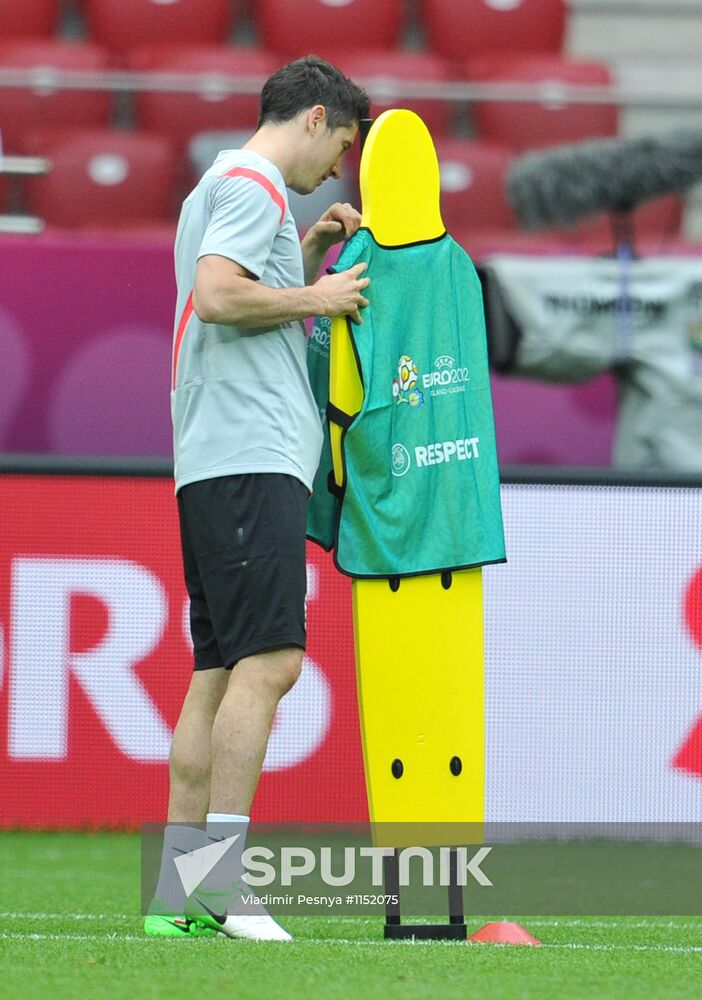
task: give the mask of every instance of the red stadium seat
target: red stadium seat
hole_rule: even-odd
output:
[[[439,137],[435,141],[440,166],[441,182],[441,210],[445,225],[449,231],[475,229],[514,230],[516,221],[512,211],[505,198],[504,176],[513,158],[511,151],[499,146],[463,139]]]
[[[684,203],[680,196],[668,195],[648,201],[635,210],[632,216],[633,236],[634,245],[637,249],[640,241],[658,237],[663,241],[678,238],[682,226]],[[581,220],[568,231],[570,237],[580,243],[586,248],[598,253],[607,253],[612,250],[614,243],[611,220],[605,213],[592,218]]]
[[[56,30],[59,14],[59,5],[58,0],[0,0],[0,39],[8,39],[14,37],[51,37]]]
[[[17,40],[0,43],[0,68],[34,69],[42,71],[36,87],[31,89],[0,88],[0,130],[5,151],[10,153],[17,149],[24,132],[39,125],[43,127],[70,127],[106,125],[109,119],[111,103],[108,93],[94,90],[58,89],[52,76],[55,70],[67,71],[72,70],[100,71],[108,68],[108,55],[104,50],[92,44],[45,41]]]
[[[224,47],[193,46],[192,48],[176,47],[145,48],[136,51],[129,62],[133,69],[208,75],[208,85],[202,94],[190,93],[142,93],[136,97],[135,109],[138,122],[143,127],[163,133],[182,143],[198,132],[230,129],[255,129],[258,117],[260,86],[255,93],[245,94],[222,93],[221,78],[233,75],[267,77],[279,67],[279,61],[268,53],[255,49]]]
[[[549,254],[558,253],[591,256],[613,253],[614,239],[609,218],[601,215],[581,222],[574,226],[530,232],[466,227],[451,233],[475,259],[494,253],[536,253]],[[635,251],[642,256],[682,253],[697,253],[700,249],[682,242],[679,233],[682,220],[683,202],[678,196],[665,196],[642,205],[633,215],[633,239]]]
[[[27,152],[48,157],[52,162],[52,171],[48,176],[27,180],[25,190],[27,207],[51,226],[63,228],[121,228],[159,223],[170,218],[173,212],[173,192],[176,173],[176,157],[174,148],[168,140],[159,136],[108,129],[68,132],[44,132],[30,137],[25,146]]]
[[[413,110],[422,117],[432,133],[450,132],[453,114],[451,104],[447,100],[406,98],[403,86],[406,82],[419,83],[448,81],[449,71],[444,61],[430,53],[425,52],[361,50],[353,52],[340,51],[332,60],[346,75],[368,88],[372,103],[371,113],[374,118],[387,109],[400,107]]]
[[[555,56],[494,57],[470,60],[466,65],[466,77],[473,82],[490,83],[508,83],[549,84],[549,103],[501,102],[477,102],[473,107],[473,120],[479,137],[507,145],[517,150],[537,148],[589,138],[616,134],[618,126],[618,108],[607,104],[567,104],[562,97],[561,85],[606,86],[612,82],[608,67],[602,63],[568,61]]]
[[[644,234],[660,233],[671,237],[680,235],[683,220],[684,208],[684,200],[675,194],[662,197],[653,199],[641,205],[634,214],[634,224],[637,233]]]
[[[462,60],[477,54],[496,52],[561,52],[566,27],[567,11],[564,0],[422,0],[422,19],[430,47],[439,54],[449,59]]]
[[[549,256],[556,255],[587,255],[588,251],[579,243],[569,238],[567,234],[555,233],[527,233],[511,230],[469,229],[452,232],[453,238],[464,248],[474,261],[479,261],[493,254],[507,254]]]
[[[92,38],[116,52],[123,53],[140,45],[159,44],[218,44],[226,40],[233,21],[231,0],[85,0],[88,28]]]
[[[694,256],[702,258],[702,242],[680,237],[668,239],[661,236],[655,237],[647,235],[636,242],[636,251],[643,257],[653,256],[657,257],[666,256]]]
[[[398,43],[402,20],[402,0],[297,0],[254,0],[253,13],[263,45],[286,55],[297,56],[313,53],[328,57],[329,52],[343,48],[371,47],[390,48]]]

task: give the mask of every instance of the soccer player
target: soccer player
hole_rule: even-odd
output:
[[[170,758],[170,795],[162,865],[151,916],[144,923],[148,934],[182,935],[223,932],[231,937],[288,940],[290,936],[267,913],[239,915],[230,912],[237,862],[243,850],[248,819],[278,702],[300,675],[306,636],[305,514],[322,444],[321,423],[307,377],[304,317],[347,315],[359,323],[368,284],[363,263],[342,274],[316,277],[328,248],[357,231],[361,215],[349,204],[333,204],[300,242],[285,189],[311,194],[327,177],[340,178],[343,158],[369,109],[367,94],[329,63],[310,55],[280,68],[263,86],[258,130],[242,149],[222,151],[183,205],[174,250],[178,290],[173,357],[172,412],[174,431],[175,479],[194,654],[194,671],[174,734]],[[217,839],[237,835],[230,885],[200,886],[189,896],[186,917],[173,859]],[[186,825],[207,822],[206,832]]]

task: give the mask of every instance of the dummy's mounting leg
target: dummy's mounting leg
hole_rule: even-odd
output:
[[[396,848],[391,856],[383,858],[385,891],[388,900],[394,897],[398,902],[386,902],[386,920],[384,930],[385,939],[466,940],[467,934],[463,908],[463,891],[458,882],[458,863],[456,849],[451,847],[449,858],[449,884],[448,888],[449,924],[401,924],[401,914],[399,873],[399,856]]]

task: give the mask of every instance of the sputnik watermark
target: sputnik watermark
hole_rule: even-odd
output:
[[[317,874],[324,885],[337,888],[351,885],[357,878],[368,874],[367,866],[359,865],[359,859],[370,864],[370,879],[363,883],[374,888],[382,888],[385,882],[384,861],[395,856],[395,849],[388,847],[343,847],[343,872],[335,874],[332,869],[334,857],[340,852],[329,847],[321,847],[318,853],[304,846],[280,847],[278,868],[273,863],[277,853],[269,848],[258,846],[246,849],[241,856],[241,881],[250,887],[261,888],[273,885],[292,886],[295,880]],[[467,847],[439,847],[438,858],[426,847],[408,847],[397,852],[398,882],[401,887],[412,884],[411,871],[412,861],[421,862],[422,886],[469,885],[469,877],[482,886],[492,886],[492,882],[480,867],[491,851],[492,847],[481,847],[469,857]],[[174,863],[186,894],[190,894],[215,867],[240,836],[234,835],[176,857]],[[451,853],[455,853],[455,875],[451,871]],[[434,876],[438,859],[438,879]]]
[[[402,914],[446,915],[446,905],[466,886],[464,904],[472,913],[611,914],[700,914],[698,880],[702,835],[699,824],[658,825],[586,824],[332,824],[260,825],[244,830],[234,822],[216,830],[199,825],[168,827],[146,823],[142,840],[142,911],[146,914],[188,914],[203,905],[213,911],[245,914],[270,905],[282,913],[378,913],[401,905]]]
[[[384,861],[395,856],[395,849],[387,847],[344,847],[341,872],[332,872],[332,859],[341,852],[323,846],[317,852],[305,847],[281,847],[278,852],[279,860],[278,867],[273,862],[277,853],[269,848],[257,846],[246,849],[242,855],[243,872],[242,881],[255,889],[273,885],[292,886],[295,880],[317,875],[325,886],[342,887],[350,885],[361,875],[367,875],[370,867],[370,879],[364,883],[376,889],[384,886]],[[480,867],[491,851],[492,847],[481,847],[470,856],[467,847],[441,847],[438,851],[438,858],[426,847],[407,847],[397,852],[399,886],[408,886],[413,883],[411,876],[411,863],[417,859],[421,862],[422,886],[468,885],[470,878],[482,887],[493,886],[492,882]],[[456,854],[456,876],[451,875],[451,852]],[[436,868],[438,859],[438,879]]]

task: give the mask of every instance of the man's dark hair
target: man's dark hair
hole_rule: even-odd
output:
[[[370,101],[364,90],[344,75],[339,69],[317,56],[309,55],[283,66],[267,80],[262,91],[258,127],[267,123],[278,124],[292,120],[300,113],[318,104],[324,105],[327,112],[327,124],[330,129],[351,125],[369,116]]]

